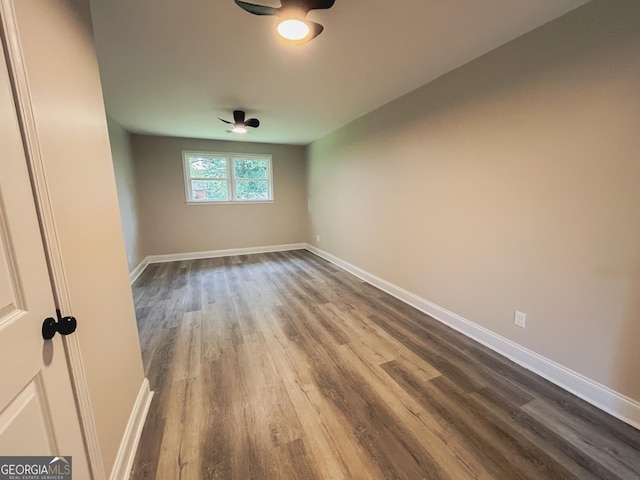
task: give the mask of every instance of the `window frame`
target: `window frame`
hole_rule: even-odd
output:
[[[183,168],[183,178],[184,182],[186,205],[209,205],[232,204],[253,204],[274,203],[274,198],[272,160],[272,154],[250,154],[230,152],[210,152],[204,151],[182,150]],[[189,159],[193,157],[213,158],[226,160],[227,179],[226,177],[228,198],[223,200],[193,200],[192,180],[224,180],[226,179],[219,179],[191,177],[191,172]],[[268,198],[263,200],[255,199],[237,199],[237,193],[234,163],[235,160],[259,160],[266,161],[267,165],[267,175],[266,179],[240,179],[240,181],[247,181],[251,180],[266,181],[267,185],[267,194]]]

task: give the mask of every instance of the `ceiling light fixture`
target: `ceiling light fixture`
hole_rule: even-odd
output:
[[[330,9],[334,4],[336,0],[280,0],[281,6],[276,8],[270,6],[248,3],[242,0],[235,0],[236,4],[247,12],[261,16],[270,15],[280,17],[277,26],[278,33],[284,38],[293,42],[297,45],[303,44],[317,37],[325,29],[321,24],[311,21],[306,18],[307,14],[312,10],[321,9]]]
[[[297,41],[304,39],[310,33],[310,29],[308,25],[303,21],[298,19],[284,19],[278,23],[277,28],[278,33],[284,38],[288,40]]]
[[[260,126],[260,121],[256,118],[245,119],[245,112],[241,110],[233,110],[233,122],[225,119],[219,118],[222,122],[232,125],[232,129],[226,131],[229,133],[241,134],[245,134],[248,132],[247,127],[256,128]]]

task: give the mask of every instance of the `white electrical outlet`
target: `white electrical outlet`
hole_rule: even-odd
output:
[[[516,310],[515,312],[514,319],[514,324],[522,328],[525,328],[526,320],[526,314],[522,312]]]
[[[320,242],[320,235],[316,235],[316,241],[319,242]]]
[[[129,265],[130,264],[132,263],[132,259],[131,255],[129,255],[127,256],[128,260]]]

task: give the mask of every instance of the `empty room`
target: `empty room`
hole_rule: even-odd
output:
[[[73,477],[81,480],[266,479],[639,479],[640,471],[640,2],[636,0],[407,0],[402,2],[327,0],[188,0],[184,1],[0,0],[4,57],[3,86],[3,178],[0,187],[0,236],[5,254],[0,339],[5,364],[0,409],[0,456],[48,455],[73,461]],[[9,361],[33,349],[29,362]]]

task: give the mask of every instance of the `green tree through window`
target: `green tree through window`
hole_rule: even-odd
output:
[[[266,160],[254,159],[234,159],[234,171],[235,189],[236,197],[241,200],[267,200],[269,197],[268,182],[268,165]]]
[[[273,201],[272,183],[271,155],[246,155],[222,153],[196,152],[183,151],[186,198],[188,203],[245,202]]]

